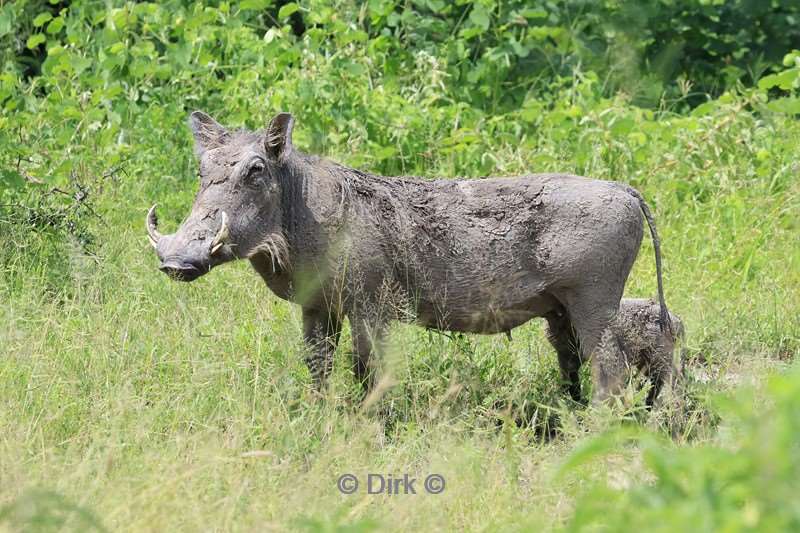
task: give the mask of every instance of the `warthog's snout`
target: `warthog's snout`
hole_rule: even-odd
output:
[[[158,269],[167,274],[173,279],[180,281],[192,281],[202,275],[207,269],[200,265],[193,264],[176,258],[173,258],[162,262]]]
[[[166,235],[161,238],[156,247],[157,254],[161,262],[158,270],[170,276],[173,280],[184,281],[192,281],[207,273],[212,268],[212,261],[207,249],[194,243],[186,245],[178,235]]]
[[[223,262],[228,251],[226,247],[229,237],[229,232],[226,212],[222,212],[220,224],[212,240],[203,236],[199,238],[193,238],[186,236],[198,231],[180,231],[171,235],[163,235],[157,231],[157,221],[154,205],[148,212],[146,222],[149,238],[161,262],[159,270],[165,273],[175,280],[182,281],[192,281],[207,273],[215,265]]]

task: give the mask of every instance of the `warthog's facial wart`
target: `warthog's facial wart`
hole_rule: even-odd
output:
[[[242,257],[246,257],[263,242],[280,222],[280,189],[276,167],[291,148],[291,129],[293,120],[289,114],[279,114],[270,124],[265,132],[257,133],[238,131],[229,131],[205,113],[195,112],[190,115],[190,124],[195,138],[197,155],[199,160],[199,189],[190,214],[173,235],[163,235],[159,232],[155,205],[150,209],[145,220],[148,236],[161,262],[159,269],[174,279],[182,281],[193,281],[220,264]]]

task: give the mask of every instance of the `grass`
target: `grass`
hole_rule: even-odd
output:
[[[654,479],[636,447],[618,447],[590,465],[559,472],[563,464],[620,420],[663,432],[660,414],[642,411],[642,393],[631,386],[615,409],[570,406],[559,390],[555,357],[537,320],[517,329],[511,342],[503,336],[445,336],[404,325],[393,329],[385,393],[372,406],[360,407],[348,367],[349,333],[345,330],[330,391],[325,399],[315,398],[304,366],[299,310],[273,296],[244,262],[226,266],[192,284],[173,283],[158,272],[142,226],[149,201],[166,202],[166,229],[188,211],[195,186],[190,180],[158,178],[178,151],[181,168],[191,169],[188,135],[160,152],[157,138],[143,138],[141,153],[130,162],[133,174],[100,199],[103,223],[92,223],[101,249],[97,258],[34,233],[6,237],[0,295],[0,529],[205,530],[274,530],[347,531],[431,529],[538,530],[572,525],[576,504],[597,484],[624,491]],[[676,447],[725,446],[727,421],[715,410],[715,398],[748,384],[760,389],[764,375],[784,369],[798,353],[800,269],[796,214],[800,211],[798,127],[790,118],[764,121],[731,105],[704,117],[634,118],[650,139],[645,147],[614,133],[604,119],[627,111],[612,102],[606,113],[588,110],[581,124],[552,141],[548,129],[518,145],[501,140],[493,147],[498,175],[557,169],[634,183],[652,203],[664,245],[668,304],[686,323],[692,412]],[[438,472],[447,482],[440,495],[340,495],[335,483],[344,473],[424,476]],[[651,244],[646,240],[627,286],[628,296],[653,296],[656,287]],[[476,174],[476,170],[455,154],[434,160],[424,171],[431,175]],[[348,163],[350,155],[333,147],[331,157]],[[764,400],[757,391],[751,404]]]

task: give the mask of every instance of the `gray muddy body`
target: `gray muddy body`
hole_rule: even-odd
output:
[[[636,191],[622,184],[559,174],[539,174],[510,178],[428,180],[416,178],[375,176],[297,151],[291,144],[292,117],[280,113],[263,133],[230,132],[200,112],[191,115],[200,161],[201,185],[191,213],[176,234],[162,236],[157,231],[154,211],[148,217],[148,230],[166,273],[188,282],[229,260],[246,257],[276,296],[301,305],[311,373],[320,386],[327,378],[343,320],[349,318],[354,340],[354,370],[359,380],[370,382],[372,352],[379,351],[391,320],[413,321],[428,328],[479,333],[507,332],[535,317],[546,317],[573,347],[569,361],[564,350],[559,351],[559,362],[574,392],[573,371],[585,360],[592,360],[595,398],[603,398],[619,389],[623,379],[609,358],[621,360],[623,354],[591,358],[616,314],[623,289],[641,244],[646,206]]]

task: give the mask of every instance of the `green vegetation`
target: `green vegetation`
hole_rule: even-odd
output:
[[[355,2],[246,0],[240,3],[42,2],[0,2],[0,530],[303,530],[324,531],[508,529],[785,531],[798,529],[800,373],[790,367],[800,347],[800,179],[800,5],[792,0],[649,0],[637,2],[562,0],[523,2],[412,0]],[[158,201],[165,229],[175,228],[192,204],[197,174],[186,117],[192,109],[204,109],[227,125],[260,128],[278,110],[296,115],[295,145],[345,163],[379,173],[453,177],[563,171],[631,183],[651,202],[664,244],[667,301],[687,326],[688,413],[678,436],[668,438],[667,413],[643,409],[644,393],[632,384],[615,407],[570,406],[559,388],[556,362],[537,321],[518,329],[510,343],[504,336],[447,336],[398,325],[385,366],[391,385],[375,403],[360,408],[348,364],[349,334],[345,331],[328,400],[315,399],[304,367],[298,310],[272,296],[245,263],[231,264],[190,285],[174,283],[159,273],[142,224],[147,207]],[[335,481],[343,474],[442,474],[448,484],[441,495],[341,495]],[[651,245],[646,239],[627,287],[630,296],[652,296],[656,290]]]

